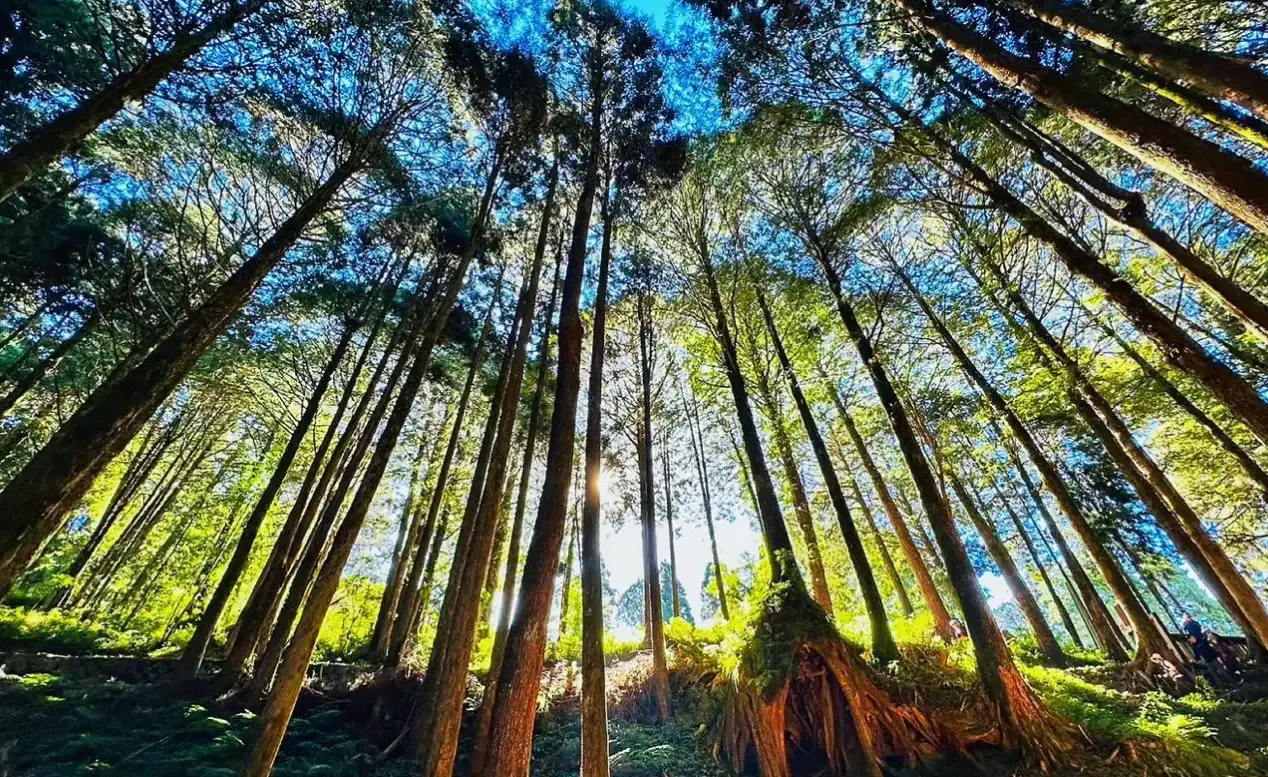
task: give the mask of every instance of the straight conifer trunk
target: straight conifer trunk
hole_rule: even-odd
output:
[[[872,510],[865,499],[855,474],[846,466],[846,475],[852,494],[862,513],[875,542],[891,584],[894,588],[905,617],[911,618],[914,614],[914,609],[892,556],[878,527]]]
[[[1062,511],[1073,526],[1088,525],[1081,509],[1058,471],[1005,399],[980,371],[938,315],[914,286],[906,274],[894,267],[897,276],[903,283],[962,370],[977,387],[994,410],[1004,418],[1010,430],[1026,450]],[[1090,580],[1066,545],[1036,490],[1032,494],[1069,567],[1081,594],[1087,601],[1092,620],[1091,625],[1111,661],[1125,660],[1127,655],[1119,643],[1106,612],[1094,605],[1100,601]],[[1017,462],[1019,471],[1029,488],[1033,488],[1023,467]],[[1080,531],[1081,539],[1087,540]]]
[[[396,371],[407,362],[410,366],[357,489],[316,579],[278,673],[278,682],[263,711],[260,732],[248,758],[245,777],[268,777],[304,681],[322,622],[337,590],[341,576],[405,423],[412,411],[419,388],[431,365],[433,351],[441,337],[466,278],[470,263],[481,241],[492,204],[499,167],[495,160],[486,183],[478,217],[460,261],[452,269],[443,295],[430,310],[419,310],[418,321],[407,341]],[[365,438],[374,433],[392,397],[390,391],[385,391],[365,430]],[[361,456],[356,456],[348,471],[354,471]]]
[[[1063,666],[1066,662],[1066,658],[1034,595],[1030,590],[994,526],[989,523],[954,471],[948,471],[947,476],[952,488],[1000,571],[1009,589],[1027,621],[1045,658],[1054,666]]]
[[[1180,181],[1261,233],[1268,234],[1268,178],[1248,160],[1136,107],[1084,86],[1070,77],[1017,56],[975,31],[918,0],[890,0],[900,9],[909,13],[917,25],[996,78],[1003,85],[1029,94],[1046,106],[1158,170]]]
[[[286,479],[296,456],[321,408],[333,376],[346,355],[359,324],[356,320],[345,322],[344,330],[282,452],[271,477],[246,520],[234,552],[178,663],[178,674],[188,678],[198,673],[220,617],[247,564],[256,539],[277,495]]]
[[[681,606],[677,568],[677,559],[675,543],[675,532],[673,518],[673,495],[668,447],[669,441],[667,435],[662,437],[662,451],[661,455],[662,469],[662,479],[664,484],[666,505],[666,519],[669,543],[670,566],[671,602],[671,612],[673,618],[681,618]]]
[[[0,598],[4,595],[59,527],[65,514],[76,506],[101,471],[126,446],[246,304],[253,292],[352,176],[363,166],[364,149],[352,154],[329,175],[246,261],[138,364],[117,380],[101,385],[0,492]],[[388,128],[384,123],[369,133],[376,139]]]
[[[1268,405],[1253,387],[1229,368],[1215,359],[1171,318],[1163,313],[1112,268],[1099,260],[1025,204],[984,169],[939,134],[923,124],[907,109],[891,100],[876,88],[869,86],[870,90],[905,121],[921,129],[924,136],[941,149],[981,187],[987,197],[1003,212],[1017,221],[1030,236],[1048,245],[1071,272],[1084,278],[1113,301],[1140,332],[1153,341],[1170,363],[1202,384],[1251,430],[1261,442],[1268,443]],[[1268,198],[1268,185],[1259,190]]]
[[[688,425],[706,522],[712,556],[715,581],[718,590],[719,608],[724,621],[730,620],[730,615],[722,567],[718,553],[712,506],[712,500],[706,459],[703,453],[703,432],[699,421],[698,410],[693,397],[691,402],[688,406],[684,396],[684,405],[687,405]]]
[[[603,77],[601,71],[589,74],[593,84],[590,116],[586,168],[575,214],[561,300],[559,331],[559,360],[545,475],[533,532],[526,554],[526,563],[505,652],[515,660],[504,661],[498,680],[499,690],[490,735],[499,747],[494,748],[485,772],[498,777],[527,777],[531,755],[532,737],[556,569],[565,532],[575,448],[575,429],[583,333],[580,315],[580,300],[592,211],[598,183],[599,162],[602,151]],[[424,772],[424,777],[449,777],[447,773]]]
[[[882,663],[899,660],[898,649],[891,632],[884,604],[865,550],[851,514],[825,442],[796,376],[763,291],[759,285],[755,290],[764,321],[816,458],[839,524],[861,592],[871,627],[872,651],[875,660]]]
[[[602,206],[603,234],[592,330],[585,450],[585,499],[580,517],[581,531],[582,683],[581,696],[581,776],[586,777],[606,777],[609,773],[609,749],[606,692],[601,548],[600,544],[602,497],[601,481],[603,448],[602,403],[608,291],[613,223],[608,189],[611,185],[610,179],[606,184]],[[639,456],[643,523],[645,591],[655,582],[648,577],[647,530],[650,461],[644,461],[651,453],[640,446]],[[652,683],[662,721],[668,716],[668,688],[660,686],[660,667],[654,667]],[[646,365],[640,357],[643,386],[649,386]],[[643,322],[640,314],[640,354],[642,358]],[[644,417],[641,429],[650,429],[650,420]],[[653,617],[659,622],[659,597]]]
[[[1268,120],[1268,76],[1245,62],[1173,40],[1138,26],[1120,24],[1076,5],[1046,0],[1010,0],[1010,5],[1056,28],[1127,59],[1135,64],[1181,82],[1211,98],[1238,104],[1262,119]]]
[[[416,719],[412,732],[424,775],[449,775],[456,757],[467,672],[474,643],[483,585],[488,578],[493,545],[500,520],[501,505],[522,388],[522,380],[537,307],[538,288],[544,260],[546,227],[543,223],[531,266],[520,294],[507,357],[497,391],[496,428],[476,511],[464,513],[453,568],[440,616],[441,627],[430,657],[423,692],[423,713]],[[476,496],[476,483],[472,485],[472,496]]]
[[[516,582],[519,574],[523,528],[529,494],[529,489],[548,371],[552,326],[559,285],[561,263],[556,263],[550,298],[544,316],[538,356],[538,368],[529,415],[514,516],[512,521],[502,586],[502,599],[494,635],[489,671],[486,676],[470,764],[470,772],[473,777],[484,772],[490,744],[489,738],[500,670],[505,658],[505,646],[515,599]]]

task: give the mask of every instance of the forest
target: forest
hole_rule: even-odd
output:
[[[0,5],[0,777],[563,777],[1268,776],[1268,5],[1253,0],[10,0]]]

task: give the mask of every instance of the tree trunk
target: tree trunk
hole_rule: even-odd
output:
[[[914,615],[914,609],[904,583],[897,569],[892,556],[878,527],[871,507],[867,504],[855,475],[847,466],[845,470],[852,494],[861,511],[872,534],[887,574],[898,598],[905,617],[909,618]]]
[[[470,775],[483,775],[490,744],[489,737],[497,689],[497,681],[505,656],[505,646],[515,599],[516,581],[518,577],[524,519],[527,507],[529,487],[547,378],[553,320],[560,276],[560,264],[556,263],[549,302],[544,315],[538,357],[538,368],[528,420],[514,516],[512,521],[502,586],[502,599],[492,647],[489,671],[486,676],[470,763]]]
[[[1130,104],[1085,87],[1070,77],[1014,55],[974,30],[926,6],[921,0],[891,0],[897,7],[910,13],[917,25],[996,78],[1003,85],[1032,95],[1036,100],[1154,168],[1182,182],[1261,233],[1268,234],[1268,177],[1244,158]]]
[[[935,631],[945,641],[950,642],[954,638],[950,623],[950,615],[938,592],[928,567],[920,553],[877,464],[872,457],[852,418],[835,388],[829,387],[842,421],[849,435],[899,541],[900,547],[915,577],[923,598],[933,618]]]
[[[1037,552],[1032,540],[1018,515],[1008,501],[1006,496],[996,488],[997,495],[1027,551],[1056,609],[1066,631],[1077,648],[1083,650],[1084,644],[1073,620],[1052,581],[1045,566]],[[985,503],[970,480],[968,485],[970,492],[981,505]]]
[[[1257,485],[1263,494],[1268,495],[1268,472],[1222,427],[1191,400],[1173,383],[1100,317],[1087,311],[1102,330],[1113,338],[1121,350],[1139,366],[1144,374],[1148,377],[1179,407],[1191,418],[1208,431],[1224,450],[1234,457],[1250,479]]]
[[[80,501],[100,472],[123,449],[236,316],[268,273],[279,263],[315,217],[325,209],[344,184],[363,165],[364,148],[348,157],[245,262],[137,365],[117,380],[100,386],[0,493],[0,598],[60,526],[63,516]],[[369,134],[378,139],[387,128],[382,124]]]
[[[805,543],[813,595],[816,601],[831,616],[832,606],[816,530],[808,499],[780,408],[773,403],[773,396],[767,395],[764,402],[770,412],[770,420],[772,424],[772,436],[784,474],[793,507],[794,516]]]
[[[359,324],[349,321],[313,391],[275,467],[273,474],[246,520],[234,552],[178,663],[178,674],[190,679],[199,671],[206,651],[222,613],[247,566],[256,539],[279,491],[285,482],[295,458],[322,406],[327,391],[336,371],[346,355]]]
[[[641,445],[640,460],[643,476],[642,522],[643,527],[645,588],[648,602],[649,634],[653,659],[653,670],[650,684],[656,703],[659,720],[664,723],[671,717],[669,684],[665,647],[663,601],[657,542],[654,476],[652,376],[655,342],[650,295],[640,289],[636,302],[639,324],[639,365],[641,405],[639,434]],[[596,340],[595,351],[601,353],[603,346],[602,340]],[[592,365],[591,391],[595,390],[595,379]],[[608,205],[605,197],[605,222]],[[600,330],[596,321],[596,333]]]
[[[1045,359],[1050,369],[1064,374],[1073,386],[1070,395],[1077,411],[1102,442],[1130,482],[1183,552],[1192,554],[1191,563],[1212,575],[1212,580],[1231,616],[1262,641],[1268,636],[1268,611],[1219,546],[1210,538],[1200,520],[1157,465],[1137,443],[1131,432],[1110,404],[1084,375],[1077,364],[1024,301],[1011,287],[1000,269],[990,260],[987,265],[1029,331],[1057,364]],[[1134,596],[1127,601],[1115,590],[1138,636],[1137,654],[1147,651],[1146,660],[1154,651],[1166,656],[1175,653],[1174,645],[1167,634],[1157,634],[1156,625]],[[1119,576],[1127,580],[1116,563]],[[1112,588],[1115,582],[1106,577]]]
[[[1086,545],[1090,542],[1100,544],[1056,468],[1040,448],[1020,419],[1002,396],[978,369],[950,331],[905,274],[898,272],[900,278],[964,373],[970,378],[997,413],[1003,415],[1010,429],[1026,450],[1061,509]],[[1111,660],[1124,660],[1126,656],[1113,632],[1113,626],[1108,621],[1108,614],[1095,606],[1099,599],[1091,582],[1066,545],[1036,490],[1032,494],[1065,558],[1091,613],[1093,628]],[[1034,487],[1018,461],[1019,470],[1029,489]],[[1087,527],[1087,534],[1079,527]]]
[[[248,757],[244,777],[268,777],[304,681],[322,622],[337,589],[343,571],[405,423],[413,408],[418,390],[431,365],[432,353],[444,330],[466,278],[468,268],[480,242],[493,198],[499,167],[495,158],[482,198],[480,211],[461,259],[452,270],[442,297],[429,312],[419,311],[418,323],[408,339],[395,372],[408,362],[410,367],[355,494],[318,575],[281,666],[278,683],[261,716],[260,733]],[[366,428],[367,438],[375,431],[391,399],[391,391],[385,391]],[[352,470],[361,457],[354,455]]]
[[[474,383],[483,366],[487,347],[492,333],[492,315],[501,286],[499,277],[498,293],[487,309],[479,338],[473,351],[471,364],[461,394],[441,465],[431,492],[424,527],[424,541],[420,542],[416,558],[411,566],[398,609],[403,615],[393,623],[388,654],[389,664],[399,666],[405,654],[405,647],[415,627],[423,601],[421,595],[429,591],[420,585],[426,567],[424,562],[428,553],[426,535],[435,534],[434,545],[439,546],[440,535],[433,530],[444,499],[451,469],[459,444]]]
[[[1180,553],[1185,558],[1228,614],[1242,629],[1248,639],[1255,639],[1264,644],[1268,615],[1257,595],[1220,546],[1209,534],[1199,518],[1174,489],[1165,475],[1128,434],[1128,443],[1113,426],[1122,426],[1122,421],[1115,416],[1115,424],[1098,414],[1090,402],[1074,395],[1076,409],[1109,454],[1111,459],[1132,485],[1137,494]],[[1142,459],[1153,467],[1147,472],[1141,464]],[[1169,488],[1171,498],[1162,488]]]
[[[545,254],[547,226],[542,224],[531,267],[524,280],[519,299],[506,363],[496,392],[498,421],[487,469],[477,501],[468,498],[455,552],[455,559],[440,616],[440,626],[430,657],[422,691],[421,712],[412,725],[413,742],[423,775],[449,775],[456,755],[467,676],[483,584],[487,579],[513,437],[521,395],[522,381],[535,316],[539,284]],[[554,174],[548,196],[553,200]],[[477,497],[476,485],[473,481],[471,497]],[[546,212],[550,211],[554,202],[547,202]]]
[[[424,428],[411,469],[411,474],[406,499],[401,508],[397,535],[383,592],[370,642],[371,654],[380,661],[386,658],[387,644],[391,624],[395,618],[406,570],[422,527],[422,512],[414,508],[420,496],[423,465],[426,458],[426,443],[430,430]]]
[[[758,302],[770,337],[821,471],[825,486],[830,496],[860,589],[871,626],[872,652],[875,660],[884,663],[899,660],[898,649],[891,632],[884,604],[862,541],[849,509],[825,442],[796,376],[764,294],[759,285],[756,289]]]
[[[600,539],[601,531],[602,490],[601,485],[603,444],[602,411],[603,368],[605,348],[608,266],[610,259],[609,219],[605,218],[604,242],[599,290],[596,298],[590,369],[585,447],[585,502],[580,516],[581,532],[581,666],[582,676],[581,699],[581,755],[580,774],[584,777],[607,777],[609,773],[609,749],[604,646],[604,601]],[[603,214],[609,212],[605,191]]]
[[[291,578],[308,555],[308,548],[318,537],[323,544],[332,527],[325,525],[312,528],[331,484],[338,475],[357,436],[357,429],[368,411],[376,388],[407,328],[403,323],[397,327],[388,341],[344,430],[327,458],[327,452],[358,384],[358,380],[383,324],[388,308],[385,299],[382,311],[368,336],[342,394],[334,415],[313,458],[301,488],[254,588],[229,635],[226,646],[226,655],[217,685],[226,690],[234,686],[249,670],[252,654],[263,650],[279,614]],[[316,570],[317,557],[303,579],[307,581]]]
[[[936,132],[923,125],[911,112],[874,90],[895,113],[922,129],[923,134],[944,151],[981,186],[987,196],[1002,211],[1017,221],[1030,236],[1050,246],[1070,271],[1084,278],[1113,301],[1140,332],[1153,341],[1171,364],[1200,382],[1254,433],[1259,440],[1268,444],[1268,405],[1253,387],[1225,365],[1216,360],[1173,320],[1158,309],[1108,265],[1103,263],[1041,217],[983,169]],[[1261,191],[1268,193],[1267,185]]]
[[[1169,233],[1157,226],[1149,216],[1144,198],[1137,192],[1124,189],[1110,182],[1089,164],[1063,145],[1059,145],[1045,134],[1021,120],[1011,118],[988,103],[984,113],[1001,131],[1031,152],[1031,158],[1110,220],[1130,230],[1165,256],[1169,257],[1191,281],[1200,286],[1262,339],[1268,339],[1268,305],[1215,268]],[[1115,207],[1105,197],[1117,198],[1125,203],[1122,207]]]
[[[682,618],[679,590],[675,541],[675,532],[673,520],[673,497],[669,456],[669,441],[666,434],[662,439],[662,478],[665,490],[666,517],[669,545],[670,565],[671,603],[671,613],[673,618]]]
[[[1263,119],[1268,120],[1268,77],[1246,62],[1176,41],[1138,26],[1121,24],[1075,5],[1037,0],[1011,0],[1010,5],[1056,28],[1123,57],[1135,64],[1186,84],[1213,99],[1235,103]]]
[[[559,616],[557,632],[557,641],[567,634],[568,617],[571,609],[571,600],[573,572],[575,566],[577,537],[576,526],[580,516],[576,516],[570,526],[574,527],[569,531],[569,540],[564,560],[559,569],[559,573],[562,579]]]
[[[62,156],[73,150],[99,127],[119,113],[127,104],[144,100],[162,80],[180,69],[205,46],[263,7],[265,0],[231,0],[226,9],[199,27],[181,30],[166,50],[153,56],[132,69],[113,78],[109,83],[74,107],[37,127],[0,157],[0,202],[4,201],[24,184]]]
[[[841,281],[829,256],[818,256],[818,260],[834,298],[843,324],[871,378],[881,403],[886,412],[938,543],[950,582],[959,602],[977,661],[977,672],[987,696],[994,704],[1005,747],[1037,747],[1040,751],[1065,747],[1066,733],[1031,690],[1017,669],[987,604],[979,582],[955,527],[953,516],[897,394],[867,335],[842,291]]]
[[[587,245],[602,150],[603,76],[599,67],[589,77],[601,87],[592,93],[586,168],[576,208],[561,299],[558,367],[544,480],[515,612],[506,643],[506,653],[515,660],[504,662],[498,680],[498,696],[489,737],[499,745],[492,752],[485,772],[500,777],[527,777],[531,755],[533,729],[557,566],[566,525],[575,447],[575,428],[580,380],[583,331],[580,315],[580,298],[587,253]],[[434,758],[426,764],[421,777],[448,777],[452,756],[443,759],[443,767],[433,767]]]
[[[723,576],[723,571],[718,552],[712,508],[712,500],[706,459],[703,453],[703,432],[699,421],[698,410],[693,395],[691,404],[687,406],[688,414],[688,425],[704,511],[712,556],[715,581],[718,590],[719,606],[723,621],[730,621],[730,616],[726,591]],[[684,396],[684,405],[688,404]]]

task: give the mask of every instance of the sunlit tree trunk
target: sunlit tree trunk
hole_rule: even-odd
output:
[[[645,590],[647,595],[649,631],[653,660],[651,684],[659,718],[663,723],[671,716],[667,662],[665,652],[664,622],[660,567],[657,545],[653,434],[652,416],[654,412],[652,389],[652,376],[655,342],[650,295],[641,289],[637,297],[640,390],[639,437],[643,488],[642,523],[643,527]],[[604,252],[608,254],[606,230]],[[595,351],[601,350],[601,344],[596,344]],[[601,270],[601,277],[606,279],[606,272]],[[605,216],[607,211],[607,203],[605,199]],[[591,391],[594,386],[592,373]]]
[[[345,323],[344,330],[302,413],[275,467],[273,474],[246,520],[234,552],[178,663],[178,670],[184,677],[191,677],[197,673],[221,615],[245,569],[257,537],[278,493],[285,482],[295,458],[323,404],[326,393],[337,369],[342,362],[361,321],[353,319]]]
[[[278,672],[278,681],[261,715],[260,733],[248,756],[244,777],[268,777],[304,681],[322,622],[338,587],[341,576],[407,419],[412,411],[419,388],[431,365],[433,351],[441,336],[466,278],[469,265],[479,246],[493,200],[499,168],[496,159],[490,172],[468,243],[459,262],[451,269],[441,296],[427,311],[419,311],[418,321],[397,365],[410,365],[356,491],[319,572]],[[367,437],[375,431],[393,394],[385,390],[366,428]]]
[[[1268,473],[1228,432],[1184,394],[1181,390],[1155,367],[1134,347],[1123,338],[1108,324],[1101,317],[1091,314],[1093,319],[1101,329],[1113,338],[1121,350],[1179,407],[1191,418],[1210,433],[1223,449],[1234,457],[1250,479],[1258,486],[1262,493],[1268,496]]]
[[[73,150],[99,127],[122,111],[127,104],[145,99],[165,78],[183,67],[208,44],[265,5],[265,0],[230,0],[224,10],[208,19],[200,26],[181,30],[166,49],[153,55],[116,77],[72,108],[35,128],[0,157],[0,202],[4,201],[28,181],[63,155]]]
[[[863,515],[876,544],[888,577],[903,610],[904,616],[910,618],[915,613],[910,598],[883,535],[877,525],[872,509],[865,499],[854,472],[847,465],[845,469],[847,480],[855,501]]]
[[[454,565],[440,615],[438,631],[424,681],[419,714],[411,726],[415,753],[421,758],[423,775],[447,775],[452,769],[457,749],[463,702],[483,584],[486,579],[499,515],[522,387],[522,380],[536,313],[539,283],[545,255],[545,228],[543,224],[532,262],[525,278],[518,303],[507,370],[496,392],[498,421],[494,444],[475,511],[469,510],[474,502],[470,499],[459,532]]]
[[[482,369],[492,331],[492,315],[501,291],[501,277],[499,277],[498,290],[486,311],[480,335],[472,353],[471,362],[462,390],[442,461],[430,494],[424,528],[424,535],[434,535],[433,546],[438,548],[442,535],[434,531],[449,483],[450,473],[458,448],[474,384]],[[388,663],[398,667],[405,654],[405,646],[415,630],[421,608],[426,603],[422,597],[430,592],[430,586],[421,585],[423,575],[429,563],[425,561],[429,552],[426,541],[422,541],[410,570],[398,608],[401,615],[393,623],[389,642]]]
[[[77,505],[102,470],[126,446],[237,315],[258,286],[364,163],[364,148],[343,161],[239,268],[126,374],[99,387],[0,492],[0,598],[4,595],[59,527],[65,514]],[[373,138],[381,137],[388,125],[381,125],[368,134]]]
[[[1263,119],[1268,120],[1268,76],[1246,62],[1176,41],[1138,26],[1122,24],[1073,4],[1043,0],[1010,0],[1010,5],[1054,27],[1128,59],[1138,65],[1182,82],[1212,98],[1238,104]]]
[[[1091,89],[1066,75],[1019,57],[967,26],[917,0],[891,0],[899,8],[910,13],[920,27],[995,77],[1003,85],[1029,94],[1049,108],[1200,193],[1259,232],[1268,235],[1268,177],[1247,160],[1137,107]]]
[[[1005,495],[996,488],[997,496],[1019,537],[1022,541],[1049,595],[1066,631],[1077,648],[1083,650],[1084,645],[1075,623],[1053,583],[1044,563],[1041,559],[1027,530]],[[967,484],[969,492],[981,506],[986,504],[971,480]]]
[[[505,658],[505,646],[515,599],[516,580],[518,579],[524,518],[526,514],[532,468],[533,464],[550,359],[550,342],[560,274],[560,263],[556,263],[550,298],[544,316],[538,356],[538,367],[528,420],[514,516],[511,527],[502,586],[502,599],[494,635],[489,671],[486,678],[470,763],[470,774],[477,775],[483,774],[490,745],[489,737],[500,669]]]
[[[899,653],[890,629],[885,607],[863,544],[849,509],[826,444],[796,376],[764,294],[759,286],[757,290],[757,299],[770,337],[821,471],[825,486],[832,502],[865,605],[871,629],[873,657],[880,662],[898,661]]]
[[[580,380],[583,331],[580,316],[580,298],[587,253],[587,242],[597,185],[602,142],[603,87],[601,73],[591,73],[591,79],[600,88],[592,90],[586,165],[575,214],[561,300],[559,331],[559,358],[546,469],[533,532],[526,554],[526,565],[505,652],[514,660],[504,661],[498,681],[499,688],[490,737],[499,744],[492,752],[485,773],[502,777],[528,777],[532,738],[556,570],[565,531],[575,449],[575,428]],[[448,777],[449,758],[442,770],[425,765],[422,777]]]
[[[1160,468],[1136,441],[1130,430],[1110,404],[1087,378],[1078,365],[1025,302],[1012,288],[1000,269],[993,262],[985,261],[986,265],[1033,337],[1040,342],[1056,363],[1049,367],[1064,373],[1072,384],[1071,397],[1079,414],[1092,428],[1113,459],[1178,547],[1200,571],[1207,573],[1218,596],[1233,618],[1262,642],[1268,637],[1268,611],[1245,579],[1207,532],[1197,515]],[[1148,643],[1140,651],[1158,652],[1164,656],[1176,653],[1168,634],[1158,634],[1154,623],[1140,607],[1133,607],[1134,598],[1121,602],[1140,642]]]
[[[1139,331],[1154,342],[1170,363],[1202,384],[1254,433],[1261,442],[1268,442],[1268,404],[1251,385],[1225,365],[1216,360],[1171,318],[1163,313],[1112,268],[1099,260],[1025,204],[985,170],[939,134],[920,123],[912,113],[875,91],[897,115],[922,128],[923,134],[942,150],[979,185],[987,197],[1002,211],[1017,221],[1030,236],[1050,246],[1069,270],[1085,279],[1114,302]],[[1268,185],[1260,189],[1268,198]]]
[[[977,673],[987,696],[995,706],[1005,745],[1012,747],[1064,747],[1064,733],[1018,671],[988,606],[980,585],[958,533],[946,499],[930,466],[899,397],[846,297],[831,257],[817,256],[845,328],[870,376],[890,423],[935,535],[952,588],[958,599],[977,659]]]

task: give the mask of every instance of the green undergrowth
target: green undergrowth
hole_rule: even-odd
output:
[[[74,681],[45,674],[0,677],[0,773],[17,777],[135,777],[233,777],[240,772],[242,761],[257,725],[256,715],[244,709],[211,710],[201,705],[173,699],[164,687],[129,685],[112,681]],[[372,745],[347,733],[339,703],[313,709],[293,720],[274,774],[278,777],[397,777],[412,773],[407,762],[378,765]]]
[[[0,607],[0,650],[34,651],[72,655],[147,655],[158,647],[155,637],[136,631],[121,631],[88,621],[58,610],[43,612],[35,609]]]

